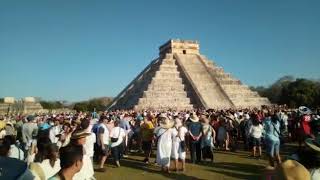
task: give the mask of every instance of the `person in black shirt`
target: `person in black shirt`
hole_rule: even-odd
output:
[[[192,163],[198,162],[197,163],[201,162],[201,142],[202,130],[202,126],[197,115],[196,114],[192,114],[189,119],[190,121],[188,124],[188,132],[190,136],[189,141],[190,139],[189,147],[190,145],[190,149],[191,159]]]

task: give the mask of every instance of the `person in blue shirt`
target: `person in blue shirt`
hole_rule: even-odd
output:
[[[269,166],[270,164],[271,168],[274,168],[274,164],[275,160],[279,165],[281,163],[281,159],[279,149],[280,151],[280,123],[278,118],[277,115],[272,112],[269,112],[264,122],[265,141],[266,147],[266,151],[267,155],[269,158]]]

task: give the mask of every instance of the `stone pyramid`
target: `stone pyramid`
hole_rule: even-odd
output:
[[[197,108],[213,108],[217,109],[236,108],[246,108],[259,107],[262,105],[269,105],[270,103],[268,99],[259,96],[257,92],[250,90],[248,86],[244,85],[238,80],[233,77],[228,73],[225,73],[222,68],[217,66],[214,62],[209,60],[199,52],[199,44],[197,41],[177,40],[170,40],[159,48],[160,52],[159,57],[151,62],[124,90],[117,96],[109,107],[109,109],[128,109],[141,110],[145,109],[154,110],[166,110],[168,109],[181,110]]]

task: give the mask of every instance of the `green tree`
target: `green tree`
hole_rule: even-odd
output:
[[[311,107],[315,107],[319,106],[320,87],[317,82],[305,79],[297,79],[296,81],[289,83],[287,87],[283,88],[282,92],[281,101],[279,101],[283,104],[287,104],[291,107],[297,107],[303,105]]]
[[[55,109],[59,109],[64,107],[64,105],[59,101],[40,101],[40,103],[44,109],[48,109],[50,110]]]

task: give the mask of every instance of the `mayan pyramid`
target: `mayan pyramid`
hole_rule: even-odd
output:
[[[128,109],[141,110],[145,109],[156,110],[164,110],[168,109],[181,110],[197,108],[212,108],[219,109],[234,108],[261,107],[261,105],[270,105],[269,99],[260,97],[257,92],[250,90],[248,86],[242,84],[240,80],[236,79],[219,67],[212,61],[200,54],[198,41],[176,40],[171,40],[159,47],[159,58],[155,59],[115,98],[109,109]]]

